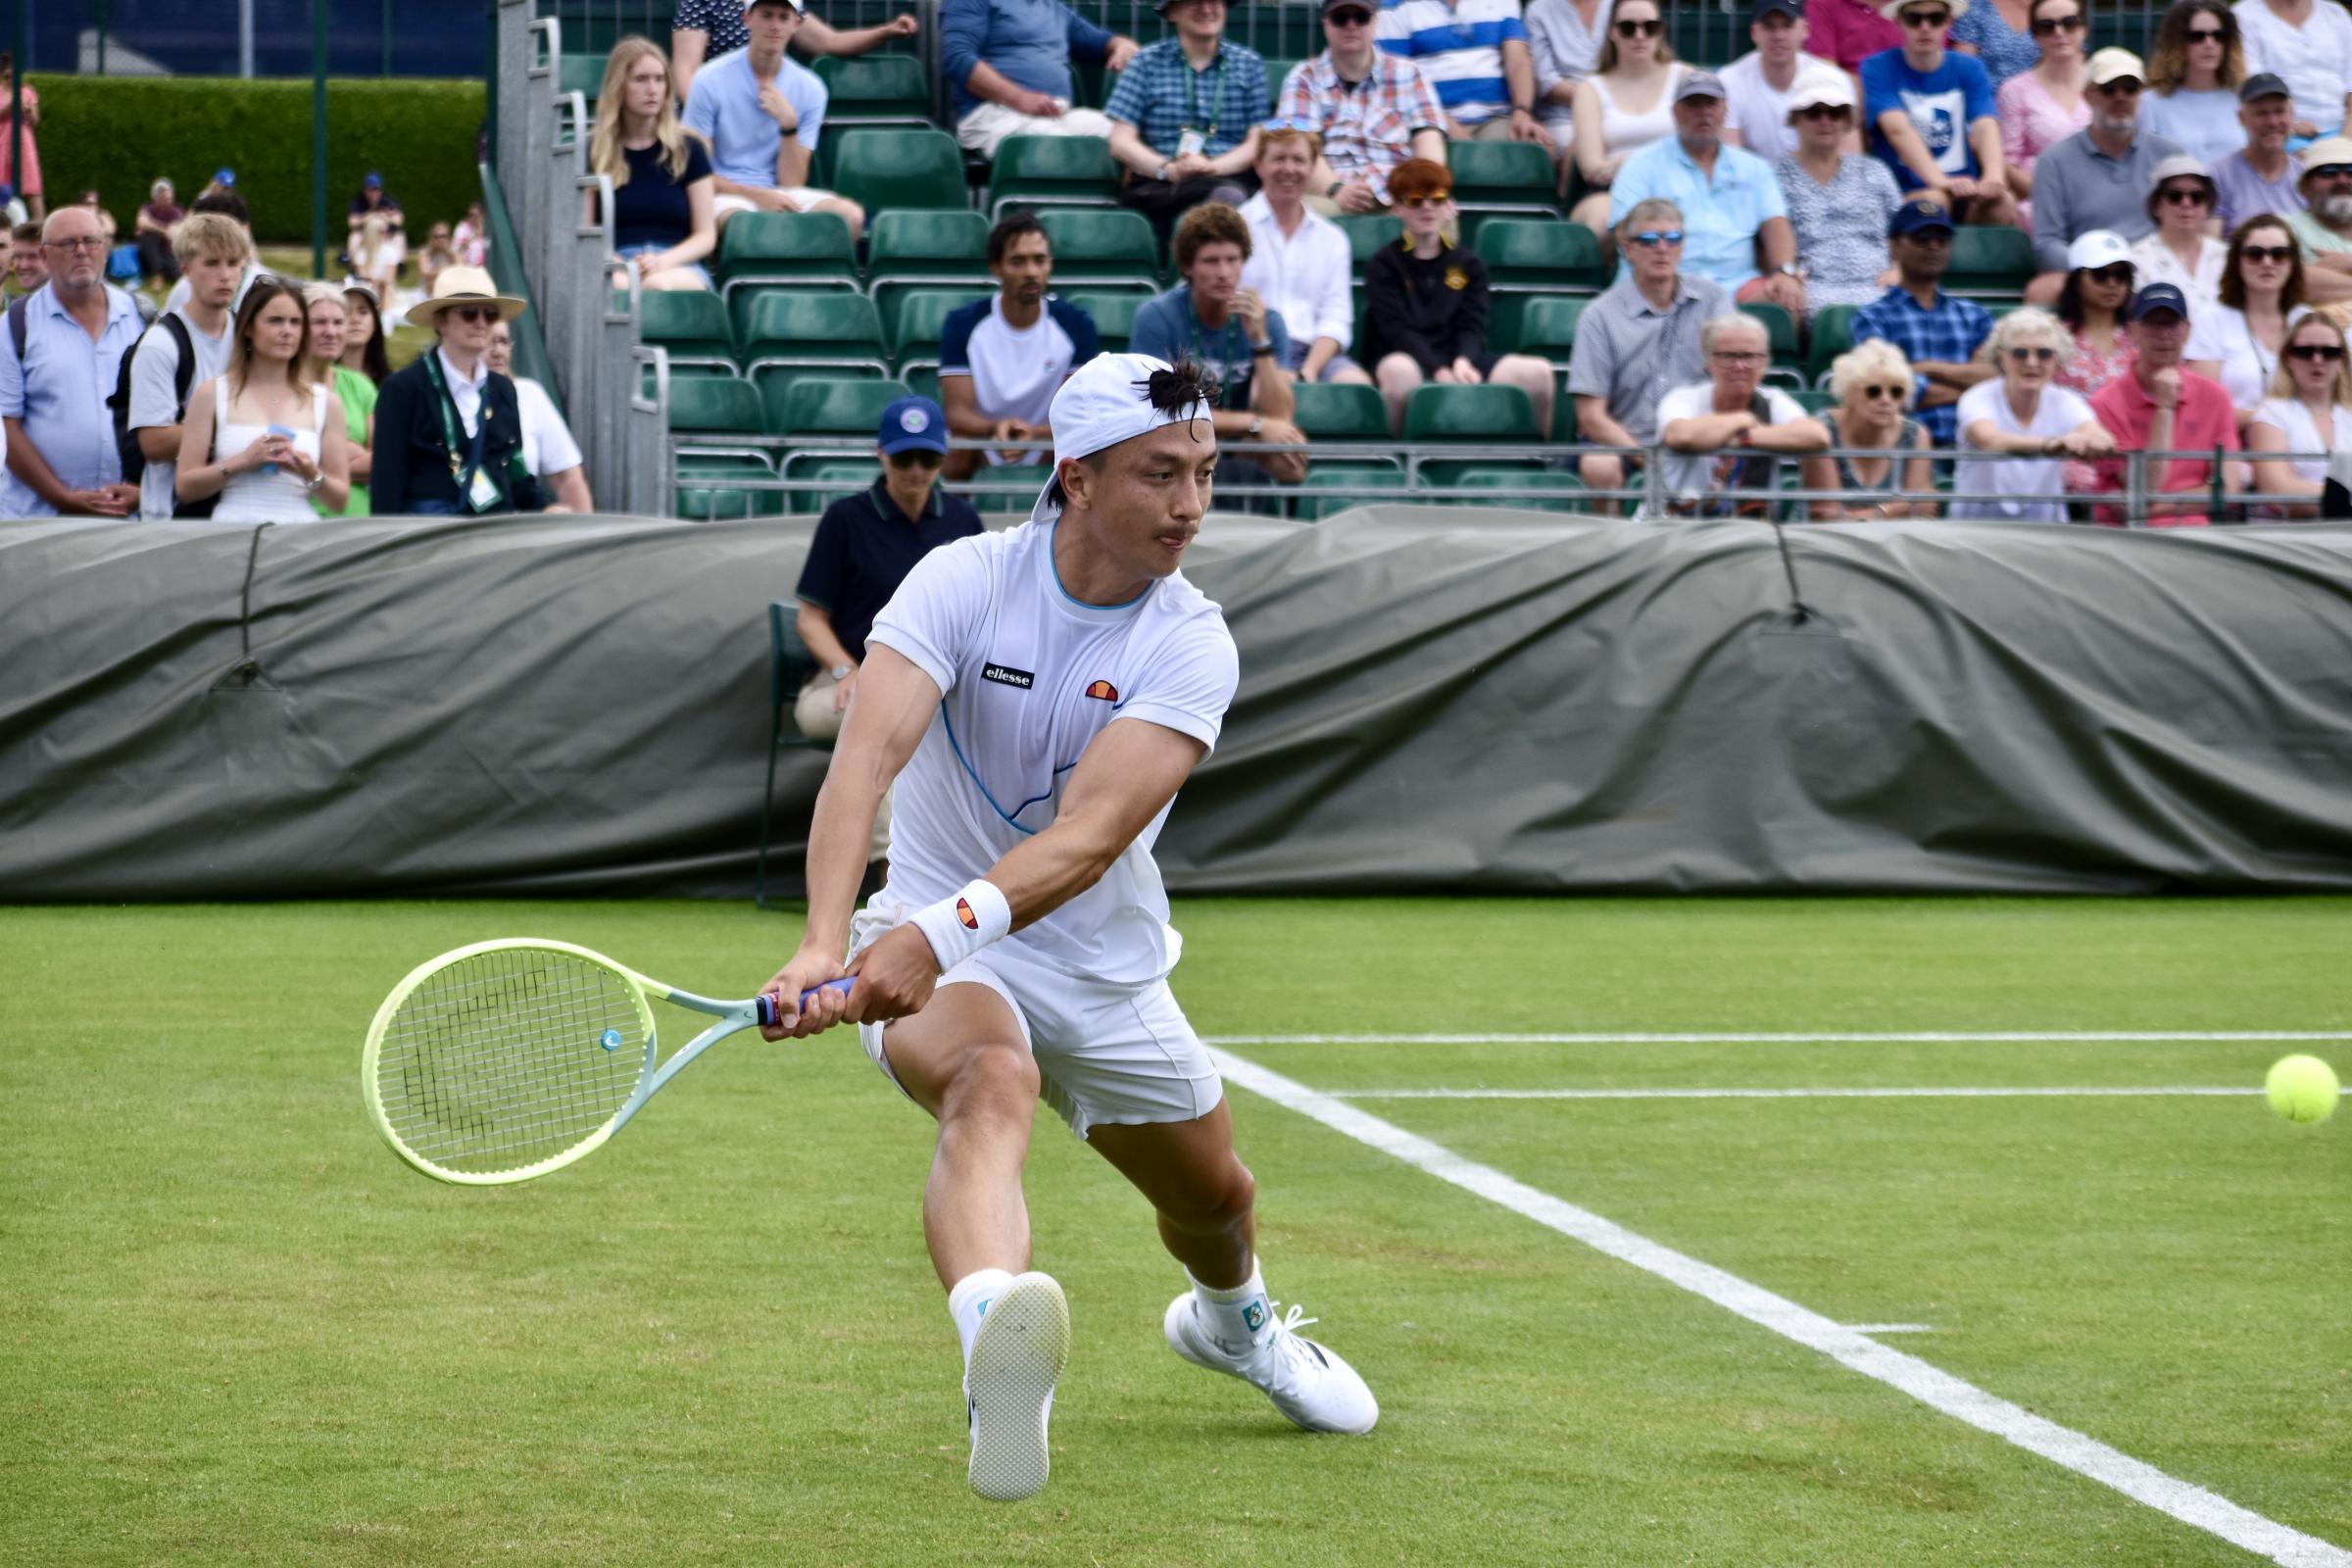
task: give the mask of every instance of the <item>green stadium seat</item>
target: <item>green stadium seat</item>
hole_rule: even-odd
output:
[[[1357,460],[1313,462],[1292,500],[1293,516],[1300,520],[1316,520],[1355,507],[1383,503],[1399,499],[1394,496],[1368,501],[1321,492],[1368,487],[1401,491],[1406,481],[1402,468],[1396,464]]]
[[[864,378],[806,377],[783,385],[774,397],[761,399],[768,433],[808,441],[872,446],[884,408],[909,391],[901,381]]]
[[[1431,383],[1416,388],[1407,399],[1403,434],[1406,444],[1445,443],[1498,443],[1539,439],[1533,405],[1525,391],[1515,386],[1489,384],[1470,385]]]
[[[1565,367],[1571,356],[1576,329],[1589,300],[1580,296],[1537,295],[1528,297],[1520,318],[1515,351],[1550,361],[1556,366]]]
[[[1150,223],[1140,213],[1122,209],[1052,209],[1037,215],[1054,250],[1055,287],[1084,285],[1099,291],[1107,288],[1159,291],[1158,247]]]
[[[1834,360],[1853,347],[1852,321],[1860,307],[1839,305],[1819,308],[1811,316],[1809,349],[1806,367],[1809,377],[1814,383],[1824,385]]]
[[[893,318],[891,295],[908,290],[958,287],[994,288],[997,283],[985,265],[989,220],[978,212],[966,211],[902,210],[882,213],[871,218],[867,238],[867,292],[881,310],[886,329]]]
[[[912,290],[896,297],[895,311],[884,313],[886,340],[890,347],[892,364],[903,379],[912,370],[938,370],[945,319],[950,313],[975,300],[989,298],[994,290],[951,289]]]
[[[780,283],[802,288],[859,289],[855,246],[845,220],[832,213],[738,213],[722,229],[716,264],[720,299],[731,301],[737,290],[748,286]]]
[[[1273,114],[1279,102],[1283,85],[1290,73],[1301,63],[1299,59],[1267,57],[1263,61],[1267,90],[1266,110],[1269,117]]]
[[[869,215],[900,208],[956,210],[968,208],[961,154],[953,136],[936,129],[862,128],[851,130],[839,138],[825,137],[825,143],[838,143],[831,178],[830,189],[860,204]]]
[[[1473,242],[1483,215],[1524,215],[1542,218],[1558,217],[1554,166],[1546,146],[1524,142],[1487,142],[1452,140],[1447,143],[1447,159],[1454,177],[1453,199],[1463,215],[1464,242]]]
[[[1962,225],[1954,231],[1950,263],[1940,285],[1949,292],[1973,297],[1989,295],[2014,301],[2036,272],[2031,238],[2022,230],[2013,226]]]
[[[1293,420],[1310,440],[1390,442],[1392,438],[1385,401],[1376,387],[1362,384],[1299,382],[1294,386],[1295,410]]]
[[[559,92],[580,92],[592,109],[599,98],[608,56],[566,54],[561,59]]]
[[[1809,414],[1818,414],[1838,406],[1838,399],[1825,387],[1795,390],[1790,396]]]
[[[1097,327],[1099,351],[1104,353],[1124,352],[1131,337],[1134,319],[1150,296],[1135,292],[1085,292],[1059,296],[1069,304],[1085,311]]]
[[[856,57],[833,55],[819,56],[812,70],[828,88],[826,119],[827,127],[885,124],[901,124],[923,127],[931,124],[932,105],[931,85],[921,61],[910,54],[873,53]]]
[[[1585,224],[1555,220],[1495,219],[1479,226],[1473,250],[1487,265],[1495,291],[1598,292],[1610,284],[1614,270],[1603,261],[1596,236]]]
[[[829,487],[818,491],[797,491],[788,493],[789,512],[799,514],[818,514],[835,501],[868,490],[879,476],[879,465],[876,461],[851,462],[833,458],[786,475],[790,479],[819,482]]]
[[[640,340],[648,346],[659,347],[667,353],[673,376],[697,370],[733,377],[735,347],[726,307],[716,295],[699,290],[645,290],[640,293]]]
[[[978,512],[1028,514],[1054,471],[1050,464],[999,466],[985,468],[973,481],[966,498]]]
[[[1109,153],[1106,140],[1095,137],[1014,135],[1003,140],[992,166],[986,205],[990,220],[1002,218],[1007,205],[1021,205],[1036,209],[1062,207],[1117,207],[1120,169]]]
[[[816,290],[763,288],[747,292],[735,302],[738,346],[747,375],[770,397],[769,382],[796,380],[807,374],[860,374],[888,380],[890,373],[878,313],[872,301],[861,295]]]
[[[748,382],[731,378],[724,380],[696,379],[672,382],[667,413],[667,425],[672,432],[750,435],[763,433],[763,424],[760,395]]]
[[[1553,512],[1583,512],[1586,508],[1583,483],[1574,474],[1552,469],[1513,467],[1473,466],[1457,475],[1451,482],[1459,487],[1496,492],[1493,496],[1464,501],[1457,497],[1457,504],[1496,507],[1515,507]]]
[[[670,432],[683,439],[675,469],[677,515],[693,520],[760,515],[772,513],[779,498],[772,494],[721,489],[696,480],[775,477],[767,453],[758,447],[731,445],[724,439],[762,433],[760,399],[750,383],[734,379],[691,378],[671,381],[667,419]]]
[[[1333,220],[1348,236],[1350,244],[1352,273],[1360,281],[1370,258],[1384,247],[1398,242],[1402,235],[1402,220],[1393,214],[1345,215]]]
[[[1756,319],[1766,327],[1772,366],[1796,373],[1800,368],[1796,322],[1786,307],[1766,301],[1758,301],[1740,305],[1739,310]]]

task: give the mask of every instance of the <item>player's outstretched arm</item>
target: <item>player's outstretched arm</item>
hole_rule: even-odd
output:
[[[823,992],[804,1015],[797,1007],[801,993],[847,972],[842,962],[873,825],[882,798],[912,756],[942,699],[939,687],[915,664],[886,645],[870,642],[857,689],[816,801],[806,869],[809,913],[799,950],[762,990],[778,996],[780,1023],[761,1029],[765,1039],[802,1038],[843,1021],[848,999],[840,992]]]

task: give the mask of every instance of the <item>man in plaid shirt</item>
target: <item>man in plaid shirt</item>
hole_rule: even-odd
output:
[[[1254,191],[1258,126],[1268,96],[1263,59],[1250,49],[1224,39],[1227,0],[1157,0],[1156,10],[1175,28],[1175,37],[1141,48],[1113,90],[1104,111],[1112,123],[1107,148],[1126,172],[1120,199],[1152,220],[1163,249],[1178,216],[1202,201],[1238,206]]]
[[[1388,172],[1409,157],[1446,163],[1444,113],[1425,77],[1413,61],[1376,49],[1372,0],[1324,0],[1322,16],[1328,49],[1294,69],[1282,88],[1278,118],[1315,130],[1321,136],[1322,152],[1308,183],[1307,206],[1324,215],[1375,213],[1389,206]]]
[[[1949,211],[1932,201],[1914,198],[1896,209],[1888,223],[1889,250],[1900,280],[1876,302],[1857,311],[1851,325],[1856,344],[1876,337],[1889,342],[1903,353],[1914,371],[1917,417],[1940,447],[1954,444],[1957,402],[1963,391],[1996,374],[1995,367],[1975,357],[1993,326],[1989,312],[1973,301],[1943,294],[1937,282],[1949,266],[1953,228]]]

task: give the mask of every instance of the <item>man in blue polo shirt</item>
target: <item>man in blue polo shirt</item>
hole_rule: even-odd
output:
[[[858,204],[808,183],[829,97],[821,78],[787,57],[785,47],[805,18],[804,0],[744,0],[743,13],[751,43],[710,63],[696,74],[682,117],[683,124],[708,142],[714,182],[713,209],[721,227],[739,211],[832,213],[846,220],[854,240],[861,234],[864,215]]]
[[[1725,86],[1713,73],[1687,73],[1677,89],[1672,109],[1677,133],[1642,148],[1626,158],[1610,187],[1612,232],[1640,201],[1658,198],[1672,202],[1685,217],[1682,269],[1713,281],[1740,302],[1767,301],[1801,314],[1804,294],[1795,270],[1795,242],[1782,191],[1771,166],[1757,156],[1721,141],[1727,109]]]

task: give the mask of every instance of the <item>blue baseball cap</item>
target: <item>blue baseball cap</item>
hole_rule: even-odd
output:
[[[945,415],[939,404],[927,397],[914,395],[893,400],[882,413],[877,439],[881,452],[886,456],[894,456],[906,451],[927,451],[944,456],[948,450]]]
[[[1914,199],[1901,204],[1890,217],[1887,229],[1888,237],[1898,237],[1933,228],[1951,232],[1955,225],[1950,212],[1935,202],[1923,199]]]
[[[2183,293],[2175,283],[2153,282],[2141,286],[2127,309],[2128,319],[2137,321],[2158,311],[2170,311],[2185,321],[2189,318],[2189,309]]]
[[[235,172],[230,168],[223,168],[219,170],[214,177],[214,183],[223,187],[234,187],[236,180]]]
[[[364,188],[374,189],[382,189],[383,182],[379,173],[371,172],[365,175],[363,182]]]

